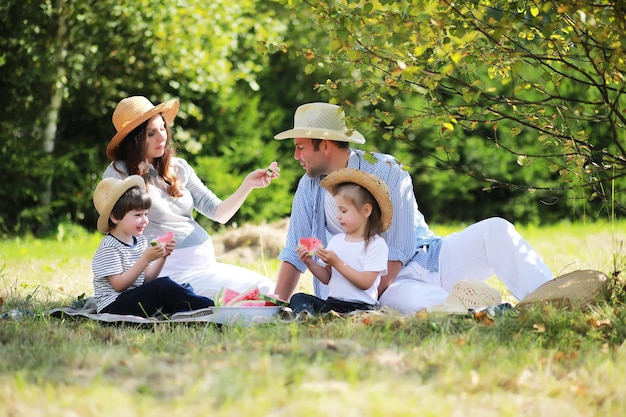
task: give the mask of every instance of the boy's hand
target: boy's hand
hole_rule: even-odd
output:
[[[153,261],[159,258],[166,256],[166,246],[162,244],[156,244],[158,245],[150,246],[148,247],[145,252],[145,257],[146,255],[149,261]]]
[[[168,257],[172,253],[176,245],[176,241],[175,238],[172,238],[165,246],[165,255],[163,256]]]

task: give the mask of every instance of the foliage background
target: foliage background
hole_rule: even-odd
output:
[[[145,95],[155,103],[177,96],[182,105],[174,127],[179,154],[189,160],[210,188],[223,197],[234,191],[246,172],[279,160],[282,178],[265,191],[254,191],[233,222],[268,222],[288,215],[293,188],[302,172],[294,158],[291,141],[273,141],[273,134],[292,126],[294,108],[308,101],[330,101],[344,106],[350,123],[369,139],[363,149],[394,153],[412,173],[421,209],[430,222],[467,221],[498,215],[516,222],[546,223],[564,219],[609,218],[623,215],[626,159],[623,119],[624,11],[620,2],[601,0],[591,5],[581,1],[544,2],[526,1],[435,2],[423,1],[216,1],[184,0],[157,2],[150,0],[129,1],[7,0],[0,7],[0,107],[0,178],[0,232],[4,235],[58,232],[60,224],[77,224],[93,230],[96,216],[90,197],[107,163],[104,150],[114,131],[110,117],[117,102],[128,95]],[[208,220],[202,220],[207,227],[218,227]]]

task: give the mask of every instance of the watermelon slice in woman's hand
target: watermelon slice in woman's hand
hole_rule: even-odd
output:
[[[315,254],[315,250],[318,248],[323,247],[321,240],[317,238],[313,237],[309,237],[305,238],[301,238],[297,247],[297,249],[299,249],[303,247],[307,249],[308,253],[308,256],[312,256],[311,257]]]
[[[174,235],[172,231],[168,232],[162,236],[158,237],[154,239],[150,242],[152,246],[157,246],[155,245],[161,244],[165,245],[169,242],[174,238]]]
[[[266,171],[268,176],[272,177],[276,172],[276,174],[281,170],[279,169],[277,161],[273,161],[269,166]]]

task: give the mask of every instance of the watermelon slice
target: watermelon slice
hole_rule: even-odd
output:
[[[224,306],[229,304],[232,300],[240,295],[241,294],[233,290],[226,288],[223,287],[218,294],[215,300],[214,299],[215,306]]]
[[[231,289],[223,287],[215,297],[214,302],[216,307],[264,307],[269,306],[273,307],[280,306],[289,306],[289,303],[280,300],[274,295],[269,296],[261,293],[257,287],[252,287],[243,292],[240,293]]]
[[[258,300],[259,293],[259,289],[255,286],[250,288],[244,292],[240,293],[229,299],[224,301],[224,306],[232,306],[239,302],[243,301]]]
[[[278,165],[277,161],[273,161],[269,166],[267,169],[267,175],[271,177],[274,173],[278,173],[280,171],[280,167],[279,169]]]
[[[168,231],[167,233],[162,236],[155,238],[149,243],[153,246],[157,246],[155,245],[161,244],[165,245],[174,238],[174,235],[172,231]]]
[[[315,250],[318,248],[323,247],[321,240],[317,238],[313,237],[308,237],[304,238],[301,238],[297,247],[298,250],[302,247],[306,248],[308,251],[308,256],[312,256],[311,257],[315,254]]]

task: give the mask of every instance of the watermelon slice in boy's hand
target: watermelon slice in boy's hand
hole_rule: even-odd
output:
[[[309,237],[305,238],[301,238],[297,247],[297,249],[299,249],[303,247],[307,249],[308,253],[308,256],[312,256],[311,257],[315,254],[315,250],[318,248],[323,247],[321,240],[317,238],[313,237]]]
[[[172,231],[170,231],[165,234],[152,240],[150,243],[153,246],[157,246],[155,245],[161,244],[165,245],[174,238],[174,235]]]

